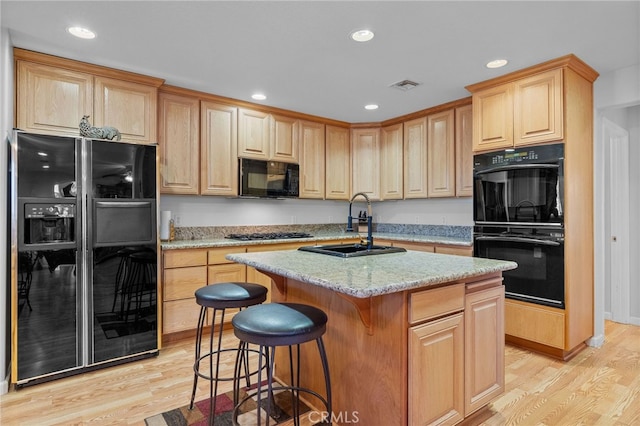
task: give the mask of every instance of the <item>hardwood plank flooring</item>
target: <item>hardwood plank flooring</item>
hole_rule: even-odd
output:
[[[588,348],[566,363],[511,346],[506,347],[506,392],[475,419],[470,424],[493,425],[614,425],[623,426],[640,425],[640,327],[607,322],[605,330],[605,344],[600,348]],[[146,417],[188,404],[193,376],[193,341],[185,340],[167,344],[157,357],[12,391],[0,397],[0,425],[143,425]],[[200,379],[197,400],[203,399],[208,393],[208,384]],[[234,346],[232,331],[226,331],[225,344]],[[230,391],[231,382],[221,382],[220,392]],[[232,367],[231,362],[225,362],[221,369],[227,375]],[[367,426],[395,426],[391,425],[362,425]]]

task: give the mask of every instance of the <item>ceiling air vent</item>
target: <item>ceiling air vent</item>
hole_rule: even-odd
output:
[[[402,80],[391,85],[390,87],[405,91],[412,89],[417,86],[421,84],[410,80]]]

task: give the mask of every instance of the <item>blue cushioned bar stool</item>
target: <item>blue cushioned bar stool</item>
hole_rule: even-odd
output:
[[[278,412],[274,407],[274,391],[287,390],[291,392],[293,425],[300,425],[300,392],[313,395],[323,403],[329,416],[332,411],[331,402],[331,387],[328,362],[322,337],[326,331],[327,315],[321,310],[309,305],[293,303],[271,303],[250,307],[235,315],[232,321],[234,333],[240,340],[239,355],[236,362],[234,388],[234,401],[238,401],[234,409],[232,419],[234,425],[238,425],[238,414],[242,405],[250,399],[257,398],[257,407],[266,406],[267,415],[264,423],[268,426],[271,418],[276,418],[276,422],[287,419],[277,419]],[[324,374],[326,398],[311,389],[300,387],[300,344],[316,340]],[[262,365],[263,357],[259,357],[257,389],[239,402],[240,382],[245,347],[249,344],[260,345],[260,351],[268,361],[267,369],[266,390],[263,390]],[[277,346],[288,347],[290,379],[289,385],[273,384],[275,350]],[[262,410],[257,409],[257,424],[262,425]],[[263,393],[267,394],[267,402],[263,403]],[[297,360],[294,369],[294,359]],[[294,358],[294,346],[296,354]]]
[[[197,329],[194,370],[194,381],[190,405],[193,410],[197,386],[198,376],[210,381],[210,404],[209,423],[213,425],[213,419],[215,414],[217,390],[219,381],[231,381],[236,377],[229,377],[223,378],[219,377],[219,366],[221,353],[229,351],[237,351],[237,348],[222,348],[222,340],[225,310],[229,308],[244,308],[263,303],[267,296],[267,288],[259,284],[240,282],[224,282],[205,286],[195,291],[196,303],[201,306]],[[213,316],[209,339],[209,351],[202,355],[201,349],[206,318],[207,308],[213,309]],[[241,377],[245,377],[249,386],[249,376],[256,373],[249,373],[247,347],[244,354],[243,361],[245,372]],[[218,326],[217,346],[214,350],[214,337],[216,326],[216,317],[220,312],[220,320]],[[204,360],[208,360],[209,374],[205,374],[200,371],[200,365]],[[216,360],[214,365],[213,359],[215,355]]]

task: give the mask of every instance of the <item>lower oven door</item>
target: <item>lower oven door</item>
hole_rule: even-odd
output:
[[[531,237],[523,237],[476,235],[474,239],[474,248],[476,257],[513,261],[519,265],[516,269],[503,272],[505,291],[505,297],[538,304],[560,308],[564,308],[564,245],[563,238],[549,239],[538,239]]]

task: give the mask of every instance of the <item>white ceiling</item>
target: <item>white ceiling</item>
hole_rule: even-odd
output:
[[[69,1],[1,1],[0,10],[2,26],[7,27],[14,46],[162,78],[169,84],[252,102],[249,95],[258,90],[269,96],[263,104],[349,122],[377,122],[468,96],[464,86],[571,53],[576,55],[602,74],[640,62],[640,1],[580,1],[521,2],[455,1],[315,1]],[[70,25],[86,25],[98,34],[94,41],[74,39],[64,31]],[[366,27],[375,31],[375,37],[370,43],[360,44],[349,40],[350,31]],[[406,78],[423,84],[411,90],[402,91],[388,86]],[[495,58],[508,58],[508,66],[498,70],[488,70],[483,64]],[[381,105],[377,111],[367,111],[362,107],[370,102]]]

